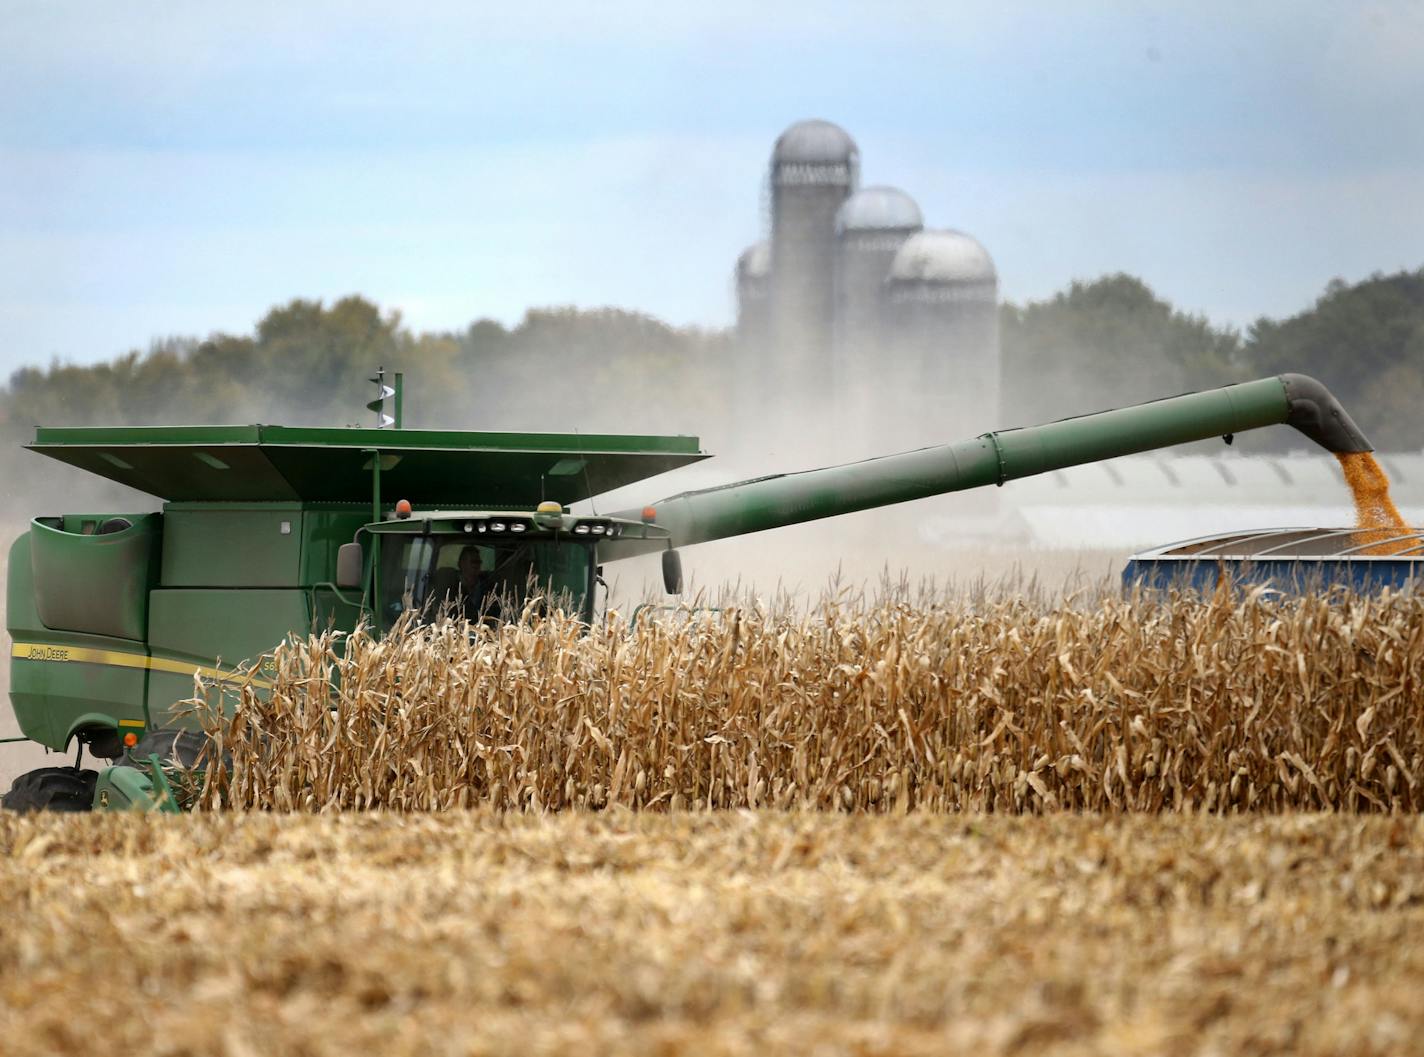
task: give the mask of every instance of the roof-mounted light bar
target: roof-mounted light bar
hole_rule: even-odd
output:
[[[562,515],[556,518],[552,514],[536,513],[532,518],[504,515],[468,518],[456,524],[466,535],[510,537],[540,531],[567,532],[573,536],[611,539],[623,534],[623,527],[612,520],[599,518],[570,520],[572,524],[564,521]]]
[[[572,529],[572,533],[577,536],[588,536],[608,538],[613,538],[621,534],[623,527],[614,522],[600,519],[585,519],[577,522]]]
[[[494,518],[466,520],[463,527],[466,533],[494,536],[507,536],[524,534],[533,528],[532,523],[527,519],[503,516]]]

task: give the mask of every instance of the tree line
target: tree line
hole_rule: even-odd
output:
[[[1244,331],[1213,326],[1205,317],[1179,312],[1138,279],[1122,274],[1073,285],[1049,300],[1020,306],[1005,305],[1001,316],[1005,391],[1030,422],[1290,371],[1311,375],[1326,383],[1382,450],[1417,450],[1424,446],[1424,432],[1415,412],[1424,397],[1424,271],[1375,276],[1353,285],[1333,280],[1311,307],[1284,320],[1260,318]],[[1288,433],[1264,431],[1250,437],[1247,444],[1279,446],[1299,443]],[[1060,394],[1070,394],[1071,410],[1061,411]]]
[[[368,300],[355,295],[330,304],[299,299],[270,310],[250,335],[170,338],[95,365],[53,364],[19,369],[0,391],[0,433],[6,466],[37,425],[218,423],[369,424],[370,372],[379,365],[407,373],[407,426],[596,432],[688,432],[713,437],[736,418],[730,395],[736,338],[728,331],[673,327],[641,313],[619,310],[533,309],[514,327],[483,319],[458,332],[416,332]],[[1121,274],[1075,283],[1049,300],[1002,306],[1001,333],[1005,425],[1035,422],[1286,371],[1315,375],[1331,388],[1383,450],[1424,448],[1416,409],[1424,405],[1424,274],[1423,270],[1371,277],[1354,285],[1333,281],[1311,307],[1285,320],[1261,318],[1242,332],[1177,309],[1138,278]],[[42,460],[24,459],[10,487],[36,483]],[[1295,443],[1267,430],[1247,442],[1260,447]]]

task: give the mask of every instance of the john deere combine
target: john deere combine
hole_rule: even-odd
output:
[[[1332,452],[1369,451],[1369,443],[1323,385],[1302,376],[1286,375],[841,466],[777,475],[677,496],[611,516],[576,516],[569,505],[705,458],[695,438],[261,426],[157,428],[40,428],[30,450],[163,499],[161,514],[71,513],[37,517],[10,550],[6,616],[12,642],[11,699],[25,739],[82,757],[73,766],[44,768],[19,777],[3,802],[10,809],[173,808],[162,762],[191,762],[198,744],[174,706],[192,695],[195,672],[220,681],[294,632],[330,627],[348,631],[364,620],[381,631],[409,608],[422,613],[474,591],[518,608],[533,598],[554,598],[591,620],[600,563],[661,549],[668,590],[681,587],[677,547],[1010,480],[1074,465],[1279,424],[1290,424]],[[85,752],[111,764],[101,772],[80,767]]]

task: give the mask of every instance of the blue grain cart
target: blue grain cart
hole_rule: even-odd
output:
[[[1355,528],[1279,528],[1225,534],[1174,543],[1134,555],[1123,570],[1123,592],[1178,590],[1211,594],[1226,580],[1239,589],[1265,585],[1285,595],[1317,594],[1339,589],[1375,595],[1387,588],[1395,592],[1410,592],[1424,573],[1424,530],[1403,533],[1372,531],[1367,535]]]

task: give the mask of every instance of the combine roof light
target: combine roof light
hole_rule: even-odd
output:
[[[399,499],[395,505],[395,511],[397,519],[407,519],[411,516],[412,510],[412,506],[409,500],[405,499]]]
[[[590,526],[587,524],[578,524],[573,528],[573,533],[579,535],[587,535],[590,531]]]
[[[641,518],[646,523],[651,523],[655,521],[656,517],[656,509],[652,506],[645,506],[642,511]]]
[[[527,525],[522,522],[513,522],[510,526],[510,531],[513,533],[522,533],[526,531]]]
[[[475,528],[475,523],[472,521],[467,521],[464,525],[464,532],[468,534],[474,532]]]
[[[542,501],[536,509],[536,513],[541,514],[548,514],[559,515],[563,512],[561,504],[556,501]]]
[[[591,534],[598,535],[604,534],[606,530],[606,526],[602,524],[595,524],[590,527]]]
[[[496,533],[501,533],[505,531],[507,527],[506,523],[502,521],[495,521],[490,523],[490,531]]]
[[[477,527],[477,533],[483,534],[488,531],[488,527],[486,523],[480,522]]]

